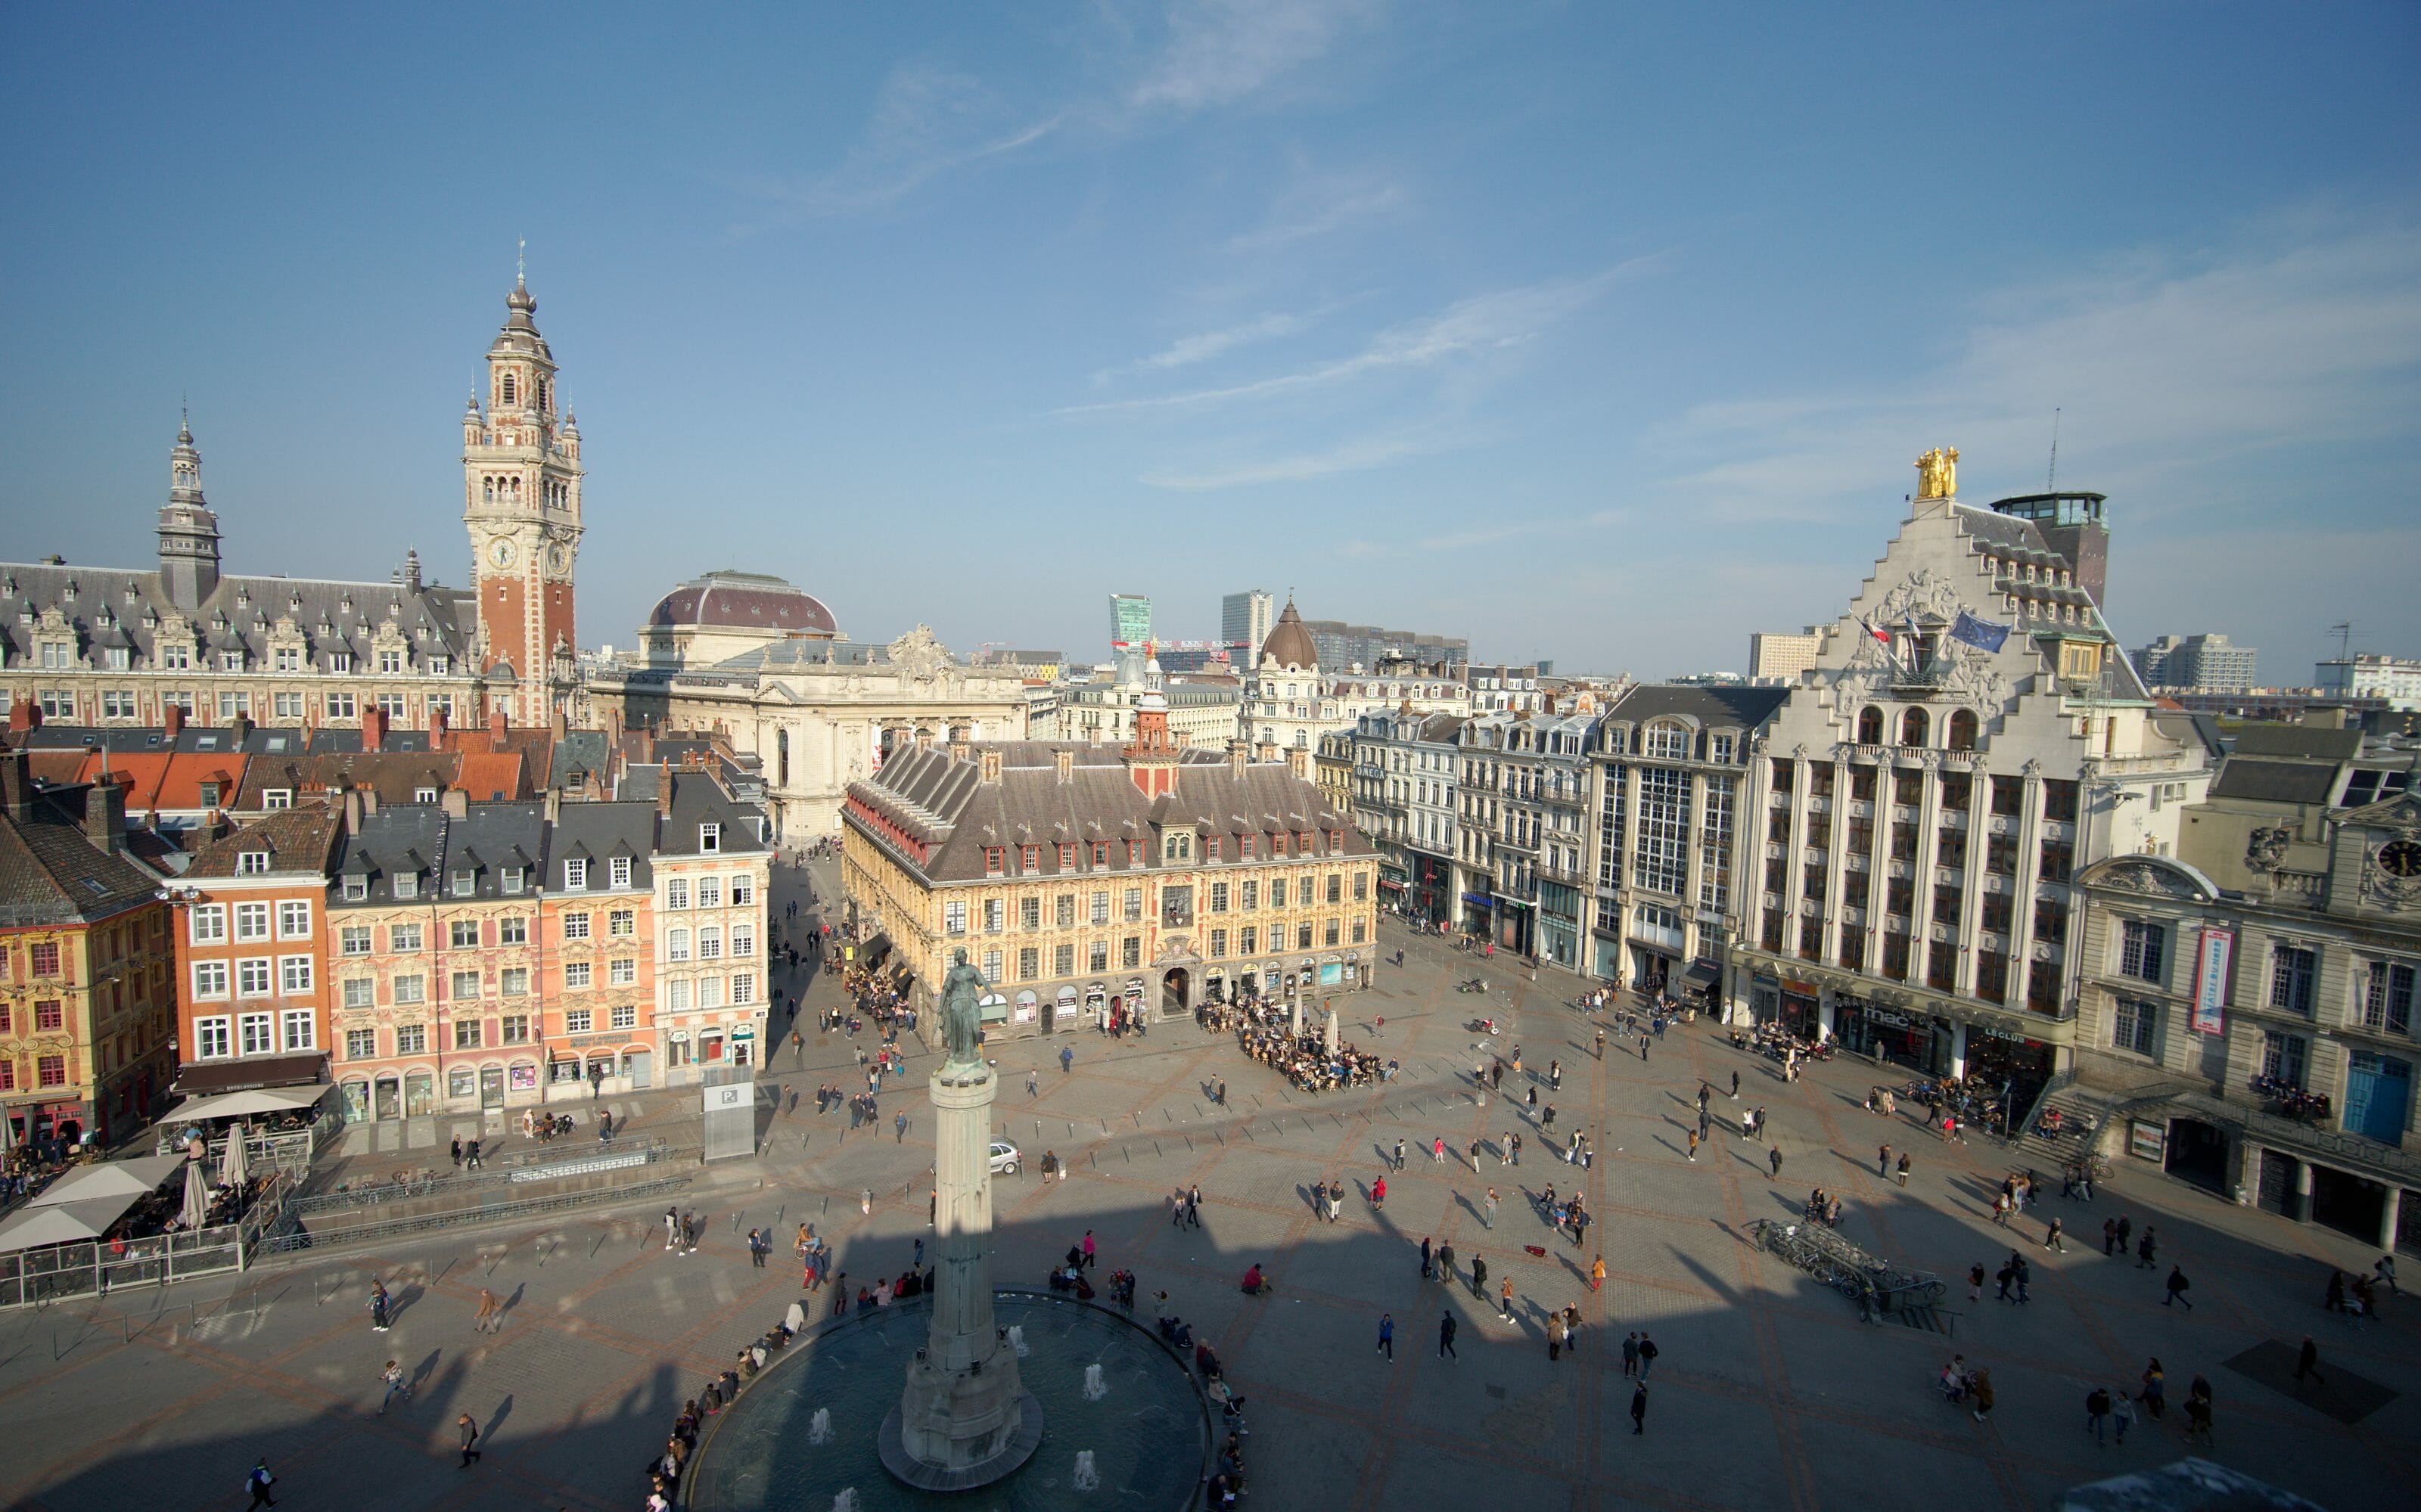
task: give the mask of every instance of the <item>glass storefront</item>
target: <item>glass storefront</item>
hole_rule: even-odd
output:
[[[1843,996],[1835,998],[1835,1036],[1845,1049],[1856,1054],[1875,1055],[1880,1046],[1891,1064],[1923,1076],[1943,1077],[1950,1075],[1956,1031],[1949,1020],[1882,1005],[1859,998]]]
[[[2007,1086],[2008,1106],[2020,1113],[2029,1108],[2053,1073],[2054,1051],[2050,1045],[2006,1031],[1971,1023],[1967,1028],[1965,1068],[1967,1077],[1998,1094]]]

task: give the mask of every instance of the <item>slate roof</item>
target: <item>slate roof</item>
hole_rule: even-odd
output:
[[[702,854],[699,844],[700,826],[711,821],[719,825],[718,853],[757,853],[769,848],[760,835],[762,812],[729,794],[712,772],[701,769],[665,769],[672,786],[669,810],[659,829],[658,854],[679,856]]]
[[[298,801],[307,794],[336,791],[340,787],[368,787],[383,805],[413,803],[422,788],[445,789],[456,785],[461,757],[442,753],[410,752],[382,754],[318,754],[282,758],[264,756],[249,760],[233,808],[246,812],[264,809],[263,792],[270,788],[291,789]]]
[[[2335,762],[2353,758],[2361,749],[2362,732],[2358,729],[2340,729],[2273,724],[2246,725],[2238,731],[2231,750],[2239,756],[2293,757]]]
[[[547,825],[540,803],[470,803],[464,818],[450,818],[439,804],[406,804],[382,807],[346,839],[337,856],[336,871],[341,878],[364,880],[367,897],[337,900],[347,907],[396,902],[394,881],[399,875],[417,876],[416,899],[452,898],[454,873],[471,871],[474,898],[489,899],[510,896],[502,884],[504,872],[517,867],[523,874],[521,896],[536,893],[544,858]]]
[[[999,783],[983,783],[978,760],[959,760],[941,748],[914,749],[895,756],[875,777],[851,785],[848,794],[930,848],[920,872],[937,883],[981,880],[987,875],[985,849],[1039,845],[1042,876],[1059,876],[1057,844],[1079,846],[1076,872],[1100,875],[1091,865],[1090,844],[1109,841],[1107,873],[1154,869],[1128,864],[1124,841],[1155,841],[1159,832],[1174,827],[1228,838],[1222,858],[1230,863],[1240,854],[1235,838],[1315,831],[1318,855],[1362,856],[1373,853],[1367,843],[1319,788],[1283,762],[1247,762],[1240,775],[1222,753],[1190,752],[1178,764],[1176,791],[1150,799],[1136,787],[1117,747],[1014,742],[979,748],[1004,756]],[[1071,772],[1062,780],[1053,758],[1063,748],[1076,756]],[[859,814],[850,813],[848,821],[882,842]],[[1343,848],[1332,850],[1330,836],[1342,830]],[[1263,841],[1255,861],[1270,859]],[[1147,859],[1157,854],[1157,845],[1146,844]]]
[[[242,649],[249,670],[268,666],[272,631],[281,619],[292,618],[305,640],[307,663],[313,670],[331,671],[330,656],[346,653],[356,670],[374,664],[374,640],[381,623],[392,619],[406,642],[411,672],[427,675],[431,656],[447,657],[451,672],[467,674],[476,605],[468,591],[429,585],[413,590],[398,583],[369,583],[261,576],[224,576],[189,618],[202,655]],[[112,647],[130,647],[137,668],[155,667],[159,628],[177,612],[153,569],[0,562],[0,648],[12,667],[33,653],[35,632],[44,610],[57,608],[75,630],[79,655]]]
[[[609,736],[604,731],[572,730],[552,743],[546,785],[551,789],[575,788],[587,774],[596,774],[601,782],[610,777],[613,753]]]
[[[1663,716],[1692,718],[1710,729],[1735,727],[1751,731],[1769,720],[1788,700],[1791,690],[1786,687],[1659,684],[1644,684],[1633,687],[1616,703],[1606,717],[1615,723],[1641,723]]]
[[[562,862],[572,858],[589,861],[586,891],[610,891],[610,859],[620,854],[633,858],[632,887],[642,891],[652,887],[652,872],[648,857],[655,841],[658,814],[653,802],[586,802],[562,803],[548,836],[546,884],[551,891],[576,896],[582,890],[569,888]]]
[[[121,853],[107,853],[86,837],[82,829],[88,786],[44,790],[35,795],[23,820],[0,813],[0,927],[71,925],[108,917],[151,899],[162,879]]]
[[[2326,803],[2338,770],[2334,764],[2316,764],[2245,758],[2238,755],[2227,757],[2210,790],[2211,797],[2287,803],[2316,804]]]

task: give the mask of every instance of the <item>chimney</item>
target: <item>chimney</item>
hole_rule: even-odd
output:
[[[656,799],[656,804],[659,815],[668,819],[673,806],[674,789],[674,769],[669,763],[658,769],[659,778]]]
[[[172,746],[182,731],[185,721],[185,711],[181,705],[169,703],[163,709],[163,722],[165,738]]]
[[[86,838],[105,854],[117,854],[123,846],[126,810],[126,787],[117,776],[105,776],[94,783],[87,794],[84,818]]]
[[[1238,737],[1228,741],[1227,759],[1228,770],[1231,778],[1241,779],[1244,775],[1250,756],[1249,742]]]
[[[30,819],[34,792],[27,750],[21,744],[0,750],[0,805],[5,805],[8,818],[22,823]]]
[[[1293,747],[1287,752],[1287,762],[1294,776],[1306,781],[1311,779],[1311,753],[1307,747]]]
[[[1002,754],[996,749],[985,749],[978,754],[979,772],[979,782],[988,785],[998,785],[1002,779]]]
[[[948,742],[947,751],[951,759],[958,762],[969,762],[973,760],[973,747],[971,742],[963,739],[955,739]]]
[[[28,697],[16,700],[11,707],[8,721],[8,732],[12,735],[22,735],[39,727],[41,723],[41,716],[36,705]]]
[[[358,795],[360,802],[360,811],[364,819],[374,817],[379,808],[379,796],[375,786],[366,785],[352,791]]]
[[[504,748],[508,726],[505,707],[500,703],[492,708],[489,720],[489,730],[492,741],[492,749],[500,750]]]
[[[560,741],[567,733],[568,722],[564,701],[557,701],[552,708],[549,728],[551,737],[554,740]]]
[[[374,706],[364,710],[361,719],[363,752],[373,754],[383,752],[387,726],[387,717],[383,709]]]
[[[1255,760],[1262,762],[1275,762],[1278,758],[1278,748],[1273,740],[1265,739],[1257,743],[1255,752]]]
[[[655,759],[654,755],[656,736],[655,725],[651,723],[642,727],[639,760],[643,763],[651,763]]]
[[[254,729],[253,722],[248,715],[239,713],[230,721],[229,727],[232,746],[240,750]]]
[[[1073,768],[1073,752],[1071,748],[1062,747],[1054,751],[1054,769],[1057,781],[1064,786],[1071,780]]]
[[[458,787],[446,788],[440,796],[441,810],[451,818],[460,819],[467,818],[468,792]]]
[[[545,794],[544,804],[544,818],[550,825],[559,820],[563,795],[560,789],[550,787]]]
[[[448,717],[445,707],[442,704],[431,702],[429,713],[429,732],[432,750],[443,749],[447,732]]]
[[[342,795],[342,833],[349,837],[359,833],[365,814],[364,789],[347,788]]]

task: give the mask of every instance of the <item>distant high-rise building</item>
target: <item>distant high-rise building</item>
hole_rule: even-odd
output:
[[[1795,683],[1802,672],[1814,668],[1820,645],[1820,633],[1813,626],[1799,633],[1751,633],[1749,678],[1752,682],[1768,683],[1777,682]]]
[[[1256,589],[1226,595],[1222,600],[1221,640],[1232,662],[1247,669],[1255,663],[1261,644],[1267,639],[1273,623],[1273,598],[1268,591]]]
[[[2244,692],[2257,685],[2256,648],[2232,645],[2224,633],[2207,633],[2183,637],[2164,636],[2131,654],[2137,673],[2148,686],[2185,689],[2201,692]]]
[[[1469,644],[1465,638],[1425,635],[1416,632],[1335,621],[1304,620],[1302,625],[1317,649],[1321,667],[1334,671],[1374,667],[1384,661],[1398,660],[1429,664],[1463,664],[1469,662]]]
[[[2319,662],[2316,667],[2316,682],[2322,690],[2355,697],[2385,697],[2391,708],[2401,711],[2421,709],[2421,660],[2393,657],[2382,654],[2355,654],[2348,658]]]
[[[1131,646],[1140,646],[1151,639],[1151,601],[1146,595],[1112,594],[1110,598],[1112,647],[1121,649]]]

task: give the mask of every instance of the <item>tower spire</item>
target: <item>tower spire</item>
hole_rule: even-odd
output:
[[[525,259],[526,242],[525,239],[520,239],[517,245],[516,282],[517,288],[525,288]]]

